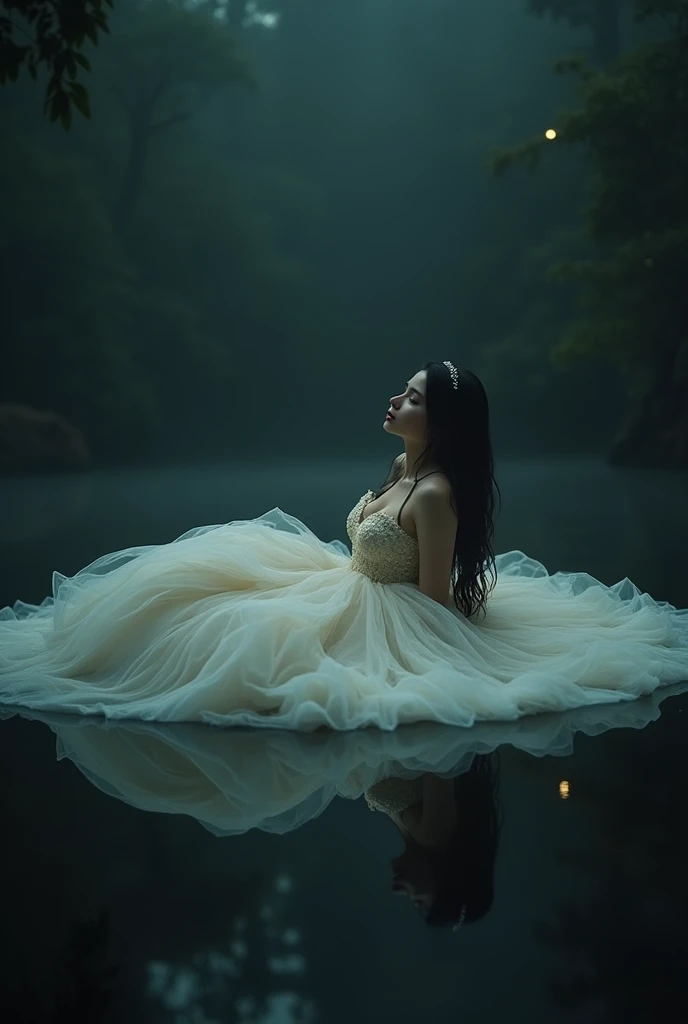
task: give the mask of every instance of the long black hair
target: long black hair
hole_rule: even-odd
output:
[[[494,477],[494,461],[490,432],[488,399],[482,383],[472,371],[458,368],[458,388],[454,388],[449,368],[442,362],[430,361],[425,364],[427,424],[426,446],[416,465],[416,478],[422,475],[422,467],[432,460],[439,465],[450,481],[452,491],[451,504],[458,521],[451,575],[452,590],[456,606],[467,618],[481,610],[486,615],[487,597],[498,581],[492,542],[494,533],[495,491],[498,495],[501,509],[501,493]],[[391,482],[403,475],[403,455],[394,460],[388,476],[376,496]]]
[[[470,770],[454,778],[454,788],[457,812],[457,831],[450,845],[441,850],[424,850],[425,855],[439,884],[436,897],[425,918],[427,924],[435,927],[465,925],[474,922],[485,916],[492,906],[494,895],[494,879],[497,849],[502,821],[498,798],[499,780],[499,754],[494,753],[489,755],[475,755]]]

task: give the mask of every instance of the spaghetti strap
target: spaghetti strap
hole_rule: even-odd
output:
[[[433,474],[443,472],[441,471],[432,471],[426,474],[422,477],[416,479],[411,489],[406,497],[402,503],[396,518],[397,525],[401,526],[400,521],[401,512],[403,511],[403,508],[413,492],[417,483]]]

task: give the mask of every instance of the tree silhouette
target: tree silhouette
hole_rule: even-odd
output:
[[[120,30],[113,34],[107,53],[107,71],[111,86],[125,113],[128,127],[128,150],[124,181],[114,209],[115,221],[120,223],[128,218],[143,188],[147,158],[152,143],[157,136],[190,119],[215,90],[228,85],[254,87],[256,82],[248,63],[237,51],[233,33],[214,16],[214,5],[207,4],[186,8],[169,0],[151,0],[127,17]]]
[[[622,56],[613,66],[597,72],[581,57],[559,61],[554,68],[560,73],[574,71],[580,78],[581,107],[561,114],[556,123],[556,139],[548,140],[543,134],[514,149],[495,152],[491,169],[498,175],[517,163],[533,169],[540,163],[545,146],[583,144],[592,168],[585,227],[600,256],[561,263],[550,268],[549,277],[574,283],[581,315],[573,318],[552,350],[554,361],[563,367],[575,361],[597,360],[613,365],[623,376],[634,408],[617,436],[611,454],[612,461],[688,466],[688,342],[683,295],[688,274],[688,65],[688,0],[635,0],[635,20],[662,16],[668,30],[665,37]]]
[[[573,28],[590,27],[594,44],[589,48],[595,61],[603,66],[614,60],[619,56],[621,48],[620,37],[620,20],[622,8],[628,7],[628,0],[528,0],[528,11],[539,17],[549,15],[555,20],[564,20]]]

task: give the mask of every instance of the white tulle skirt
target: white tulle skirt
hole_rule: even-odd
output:
[[[53,574],[53,593],[37,606],[20,601],[0,611],[0,705],[128,719],[262,726],[309,731],[325,726],[340,731],[372,726],[385,730],[421,720],[468,727],[477,721],[512,721],[525,715],[628,700],[688,679],[688,612],[640,592],[627,578],[609,587],[584,572],[549,573],[541,563],[516,550],[496,556],[498,581],[488,599],[488,614],[473,621],[425,596],[414,583],[379,584],[351,568],[350,550],[339,540],[323,542],[303,522],[276,507],[255,519],[193,528],[168,544],[138,546],[103,555],[71,577]]]

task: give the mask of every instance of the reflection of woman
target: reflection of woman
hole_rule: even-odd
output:
[[[577,736],[599,736],[608,730],[641,729],[660,718],[663,700],[688,691],[688,683],[673,687],[664,687],[638,701],[581,708],[567,713],[532,716],[513,723],[479,723],[468,729],[420,724],[393,731],[362,730],[339,733],[321,731],[309,734],[277,730],[225,730],[196,725],[130,721],[114,724],[103,718],[23,711],[21,716],[47,724],[55,734],[58,759],[68,758],[95,787],[132,806],[149,812],[189,815],[217,836],[233,836],[256,829],[282,835],[318,818],[335,799],[357,800],[366,795],[371,806],[389,805],[395,790],[397,812],[423,800],[423,772],[426,776],[428,823],[432,796],[439,800],[440,784],[449,779],[449,793],[457,792],[462,805],[470,804],[468,769],[506,745],[537,757],[572,755]],[[464,838],[480,846],[477,832]],[[14,713],[0,708],[0,720]]]
[[[500,825],[497,798],[499,772],[497,755],[476,755],[468,771],[450,780],[427,773],[416,780],[386,779],[372,787],[364,794],[371,809],[384,811],[396,824],[405,842],[404,852],[392,860],[394,892],[408,897],[429,925],[458,927],[481,919],[490,909],[493,899],[495,862]]]

